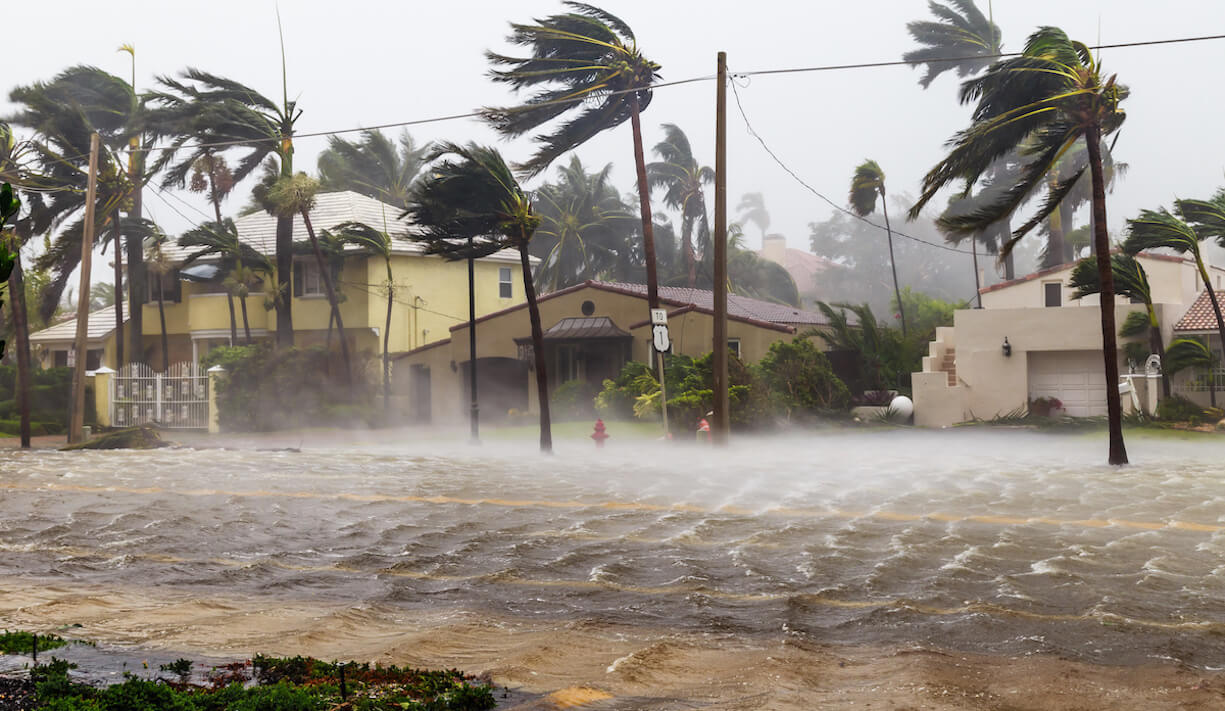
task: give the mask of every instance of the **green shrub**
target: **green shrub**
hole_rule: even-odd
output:
[[[761,379],[768,391],[772,411],[789,419],[848,408],[851,399],[849,389],[834,373],[826,356],[808,339],[798,339],[791,342],[776,341],[757,366]]]
[[[595,404],[596,390],[594,386],[583,381],[575,379],[565,383],[555,389],[551,397],[551,414],[555,421],[591,420],[595,415]]]
[[[1158,419],[1170,421],[1187,421],[1192,417],[1201,418],[1205,409],[1185,397],[1177,395],[1173,395],[1160,400],[1156,412]]]
[[[634,407],[639,397],[657,391],[658,384],[650,367],[643,363],[635,361],[631,361],[625,364],[615,380],[604,380],[603,390],[596,395],[594,404],[597,414],[606,419],[630,419],[635,415]]]
[[[226,371],[217,381],[217,402],[221,427],[230,431],[264,431],[316,425],[344,426],[376,424],[378,414],[371,397],[372,390],[364,383],[348,384],[332,365],[327,350],[323,347],[276,349],[270,344],[263,343],[247,346],[214,348],[201,362],[205,369],[220,364]]]

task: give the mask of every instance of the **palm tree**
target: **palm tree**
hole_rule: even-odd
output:
[[[183,234],[178,241],[178,246],[197,249],[182,260],[185,267],[204,257],[210,257],[217,260],[219,273],[225,274],[246,264],[260,264],[264,258],[252,247],[240,239],[235,225],[232,219],[226,218],[219,222],[206,222]],[[231,343],[238,343],[236,314],[234,304],[234,290],[227,288],[227,299],[230,321]],[[251,335],[245,298],[240,301],[246,343],[251,343]]]
[[[608,180],[612,164],[608,164],[598,173],[587,173],[578,156],[572,155],[569,164],[558,168],[558,182],[544,185],[534,193],[541,222],[531,243],[531,254],[542,259],[535,272],[535,286],[542,291],[555,291],[599,276],[607,271],[614,270],[619,259],[631,250],[629,240],[634,235],[636,219],[628,210],[615,189]]]
[[[435,165],[428,176],[414,186],[408,212],[420,231],[413,237],[427,244],[426,251],[450,259],[475,258],[508,248],[518,249],[531,328],[538,398],[540,409],[540,447],[542,452],[552,452],[551,426],[543,334],[529,257],[529,243],[541,220],[533,211],[530,201],[497,150],[470,143],[466,147],[448,143],[437,148],[430,160],[453,156]],[[476,350],[471,353],[471,367],[475,373]]]
[[[28,235],[60,230],[48,249],[35,260],[35,269],[52,269],[54,274],[39,306],[40,317],[47,319],[54,313],[80,258],[91,133],[99,133],[103,149],[99,156],[95,213],[101,227],[109,227],[109,238],[118,245],[120,225],[117,213],[134,188],[117,155],[136,134],[133,91],[128,83],[95,67],[73,66],[51,80],[13,89],[9,99],[20,108],[10,119],[11,123],[32,129],[37,137],[30,144],[32,162],[40,187],[53,191],[49,199],[34,200],[22,232]],[[121,256],[116,253],[116,270],[122,270]]]
[[[1184,338],[1174,340],[1169,349],[1165,353],[1163,360],[1163,372],[1173,375],[1180,371],[1189,367],[1196,367],[1206,370],[1208,374],[1208,388],[1210,395],[1210,406],[1216,408],[1215,390],[1216,386],[1215,367],[1217,360],[1207,345],[1197,339],[1191,339]]]
[[[728,265],[728,278],[732,292],[751,297],[798,307],[800,302],[798,288],[790,273],[783,266],[758,256],[754,251],[729,246]]]
[[[750,222],[756,225],[761,231],[763,240],[770,225],[770,216],[764,204],[764,197],[762,193],[747,193],[742,196],[737,208],[739,222]]]
[[[431,150],[430,144],[418,146],[407,131],[403,130],[398,139],[398,146],[378,130],[362,131],[360,142],[351,142],[338,136],[329,136],[329,146],[317,158],[321,188],[328,191],[352,191],[401,208],[406,208],[410,187],[425,165],[425,158]]]
[[[1199,240],[1209,236],[1208,228],[1201,234],[1185,222],[1163,208],[1156,210],[1142,210],[1139,217],[1128,220],[1128,236],[1122,246],[1124,252],[1133,255],[1147,249],[1168,248],[1183,254],[1191,254],[1214,311],[1222,346],[1225,347],[1225,320],[1202,255]],[[1192,201],[1184,201],[1190,213],[1201,219],[1208,219],[1210,214]]]
[[[353,375],[352,363],[337,294],[329,266],[323,255],[309,212],[315,207],[315,197],[319,189],[319,182],[302,172],[288,177],[281,177],[270,191],[268,197],[278,219],[278,233],[281,219],[292,219],[295,214],[302,216],[323,284],[328,296],[329,304],[339,332],[342,361],[345,372],[345,383],[351,383]],[[280,257],[278,253],[278,276],[280,273]]]
[[[844,303],[828,304],[819,300],[816,305],[829,323],[829,329],[814,330],[801,334],[806,336],[816,335],[826,342],[831,350],[853,352],[859,365],[862,390],[883,390],[886,384],[885,361],[885,335],[869,305]],[[855,317],[848,316],[848,311]]]
[[[923,65],[926,71],[919,81],[924,90],[943,72],[955,70],[960,77],[967,77],[986,69],[1002,52],[1001,31],[992,19],[983,15],[972,0],[947,0],[947,5],[929,0],[929,8],[937,21],[919,20],[907,23],[907,31],[921,47],[903,54],[903,59],[917,67]]]
[[[220,209],[221,202],[232,190],[235,184],[235,179],[224,156],[209,152],[198,157],[191,165],[190,180],[186,187],[193,193],[205,193],[214,210],[215,222],[220,225],[223,221]]]
[[[516,137],[545,125],[569,111],[579,109],[580,114],[536,139],[540,146],[534,157],[517,167],[527,176],[536,176],[562,155],[578,147],[598,133],[622,124],[627,118],[631,121],[642,228],[649,308],[659,308],[653,227],[639,113],[647,108],[652,98],[651,84],[658,78],[660,66],[642,55],[631,28],[619,18],[595,6],[577,2],[565,2],[570,12],[550,16],[531,25],[512,23],[511,44],[532,48],[529,57],[512,57],[486,51],[490,63],[507,69],[492,69],[492,78],[517,90],[540,86],[540,90],[521,107],[483,109],[482,114],[503,136]]]
[[[159,230],[150,236],[146,241],[145,263],[150,271],[158,278],[158,287],[156,291],[161,335],[162,373],[169,373],[169,360],[168,341],[164,305],[164,290],[162,286],[167,275],[173,272],[173,264],[164,252],[164,246],[168,240],[167,236]],[[231,325],[233,333],[233,313],[231,304]]]
[[[101,282],[92,285],[90,291],[90,299],[89,310],[96,311],[116,304],[116,298],[117,294],[114,284],[105,282]]]
[[[696,225],[699,241],[709,244],[710,232],[702,185],[714,182],[714,170],[707,166],[701,166],[693,155],[688,138],[676,124],[662,124],[666,138],[654,146],[653,150],[662,160],[646,165],[648,184],[652,189],[664,188],[664,205],[681,212],[681,236],[687,276],[685,285],[691,288],[696,287],[697,273],[697,262],[694,245],[694,230]]]
[[[849,201],[853,211],[862,218],[875,210],[878,195],[886,226],[893,282],[898,305],[902,334],[906,336],[907,328],[906,318],[901,297],[894,254],[891,228],[888,215],[884,173],[874,160],[867,160],[857,167],[852,178],[849,196]]]
[[[342,246],[346,244],[356,245],[370,254],[383,258],[386,271],[387,280],[384,286],[387,298],[386,315],[383,337],[383,353],[382,357],[383,377],[384,412],[390,414],[390,378],[389,337],[392,320],[392,311],[395,298],[395,287],[391,261],[393,242],[391,237],[387,232],[377,230],[359,222],[347,222],[337,225],[329,235],[338,240]]]
[[[156,107],[149,120],[156,135],[171,139],[170,149],[165,151],[158,167],[167,166],[163,186],[182,186],[200,161],[211,161],[217,150],[216,144],[223,144],[247,151],[232,172],[233,183],[241,182],[270,157],[275,159],[280,178],[293,177],[294,126],[301,113],[295,101],[289,101],[283,68],[283,97],[279,104],[239,82],[193,68],[184,69],[180,79],[160,77],[158,81],[166,90],[152,94],[151,101]],[[288,293],[293,253],[293,214],[277,214],[275,258],[278,293]],[[293,346],[292,299],[277,299],[277,345],[283,347]],[[184,149],[188,154],[180,158],[178,154]]]
[[[1118,363],[1115,336],[1114,289],[1106,227],[1105,183],[1102,167],[1101,140],[1120,126],[1125,116],[1119,105],[1128,92],[1113,76],[1106,77],[1086,45],[1070,40],[1060,28],[1042,27],[1031,35],[1021,56],[996,62],[981,76],[964,82],[961,93],[963,103],[977,101],[970,126],[953,137],[951,153],[924,177],[922,194],[909,213],[913,220],[940,189],[957,181],[971,187],[999,158],[1024,145],[1027,159],[1019,180],[997,200],[957,219],[952,227],[969,234],[978,231],[1011,214],[1030,193],[1046,187],[1048,195],[1033,216],[1015,231],[1004,247],[1006,251],[1047,217],[1075,186],[1075,178],[1050,187],[1045,178],[1060,157],[1078,140],[1086,142],[1092,186],[1096,255],[1101,287],[1101,317],[1109,431],[1109,463],[1120,464],[1128,462],[1121,427],[1121,403],[1117,389]]]
[[[1149,338],[1148,353],[1161,354],[1165,351],[1157,313],[1153,303],[1151,290],[1145,270],[1134,257],[1126,254],[1113,254],[1110,259],[1116,294],[1144,304],[1146,309],[1144,322]],[[1072,298],[1079,299],[1092,294],[1100,294],[1100,284],[1095,261],[1092,257],[1079,260],[1073,270],[1068,285],[1075,288]],[[1168,378],[1163,373],[1163,393],[1166,397],[1170,394]],[[1133,335],[1126,324],[1120,332],[1123,336]]]

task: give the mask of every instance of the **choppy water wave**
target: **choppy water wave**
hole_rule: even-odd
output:
[[[460,447],[445,455],[437,444],[372,444],[280,452],[197,450],[142,452],[16,453],[0,463],[0,575],[69,585],[162,587],[194,592],[384,606],[407,613],[453,609],[569,624],[582,620],[747,636],[785,634],[815,641],[923,643],[975,651],[1017,654],[1051,652],[1106,663],[1168,658],[1203,667],[1218,663],[1225,648],[1225,488],[1220,464],[1225,446],[1211,442],[1132,441],[1133,467],[1107,468],[1101,440],[1009,432],[884,432],[745,442],[725,452],[658,443],[612,446],[598,453],[576,445],[554,457],[541,457],[526,446]]]

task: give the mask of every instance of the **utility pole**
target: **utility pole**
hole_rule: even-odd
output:
[[[72,381],[73,392],[70,407],[70,417],[68,443],[73,444],[83,441],[85,373],[87,356],[87,335],[90,293],[91,259],[94,239],[98,157],[101,137],[95,131],[91,136],[87,189],[80,264],[80,286],[78,292],[78,302],[75,341],[75,360]],[[123,334],[118,332],[117,338],[122,338]]]
[[[727,167],[726,160],[726,97],[727,77],[726,52],[718,52],[717,64],[716,132],[715,175],[713,298],[713,406],[712,441],[718,444],[726,444],[728,440],[729,424],[727,309],[727,233],[726,192]]]

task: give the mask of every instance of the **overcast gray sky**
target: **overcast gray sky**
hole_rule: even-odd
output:
[[[562,10],[558,0],[410,2],[284,0],[279,4],[285,35],[289,90],[304,112],[298,126],[302,133],[361,127],[467,112],[479,106],[513,103],[517,98],[486,78],[485,48],[504,49],[508,25]],[[738,87],[749,119],[775,152],[808,183],[842,205],[853,168],[866,157],[881,163],[892,195],[916,195],[922,175],[942,157],[942,143],[968,122],[968,109],[957,104],[957,78],[946,73],[926,92],[917,85],[918,69],[895,67],[757,77]],[[57,0],[5,4],[4,88],[48,78],[74,63],[94,64],[125,78],[130,74],[129,56],[115,49],[125,41],[136,46],[138,89],[149,89],[155,76],[194,66],[239,80],[274,98],[281,92],[275,3],[270,0],[217,0],[207,3],[115,0],[105,3]],[[661,64],[664,82],[714,74],[716,51],[726,50],[733,71],[897,60],[911,45],[905,22],[930,17],[924,0],[878,0],[859,2],[605,0],[601,5],[633,26],[644,54]],[[1224,97],[1214,87],[1225,56],[1225,40],[1188,44],[1106,50],[1103,64],[1133,91],[1124,106],[1129,116],[1114,154],[1132,168],[1107,202],[1112,232],[1142,208],[1167,204],[1175,197],[1206,197],[1225,183]],[[996,0],[992,11],[1003,32],[1005,51],[1021,49],[1027,35],[1039,25],[1056,25],[1087,44],[1128,42],[1225,33],[1225,3],[1209,0]],[[733,102],[729,110],[729,208],[746,192],[763,192],[773,220],[771,231],[786,234],[790,246],[808,248],[808,223],[828,218],[832,210],[782,171],[747,132]],[[677,123],[689,136],[700,161],[714,165],[714,82],[659,89],[643,120],[647,148],[662,137],[659,123]],[[614,162],[614,179],[623,193],[634,186],[629,123],[590,141],[578,154],[591,169]],[[410,132],[421,140],[499,141],[493,132],[472,119],[413,127]],[[172,200],[147,197],[148,210],[173,234],[190,224],[170,208],[172,203],[193,221],[209,218]],[[296,168],[311,171],[325,138],[305,138],[297,142]],[[510,160],[529,156],[530,142],[500,143]],[[245,191],[228,205],[233,212],[245,201]]]

